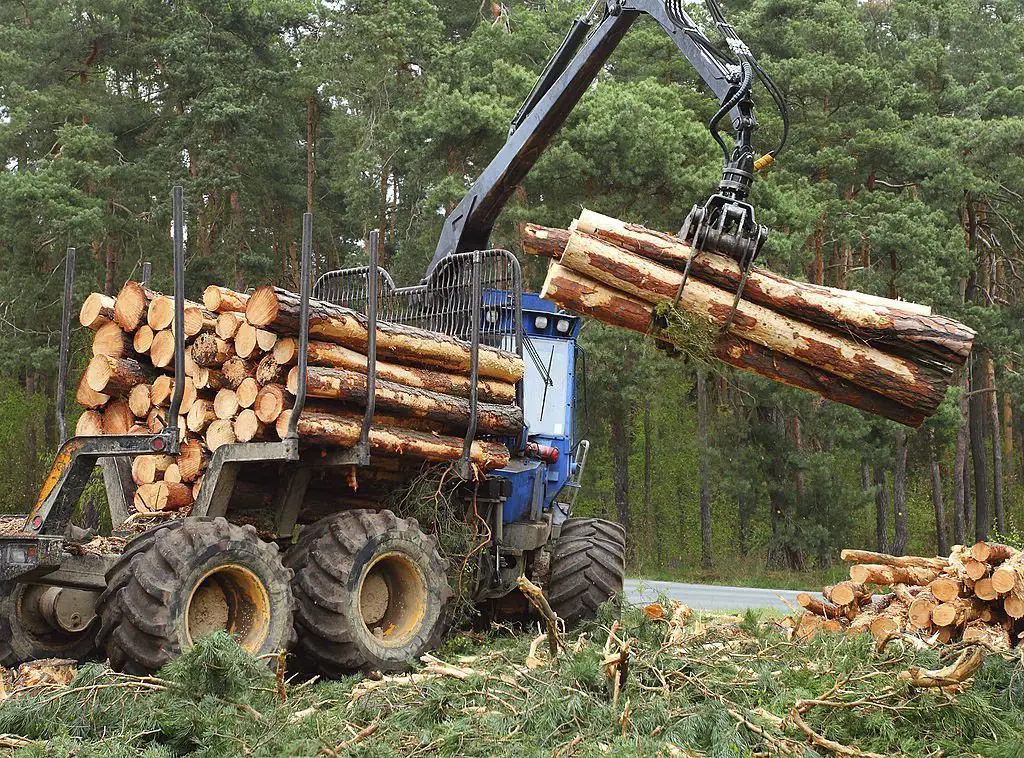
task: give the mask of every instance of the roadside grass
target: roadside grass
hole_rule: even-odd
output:
[[[822,634],[808,642],[787,642],[776,622],[751,612],[741,619],[696,614],[683,624],[646,618],[638,607],[626,607],[611,647],[613,655],[629,640],[628,668],[617,697],[604,665],[613,610],[606,606],[599,621],[566,635],[558,659],[525,665],[536,630],[494,626],[486,634],[457,634],[411,679],[407,674],[379,680],[354,677],[332,682],[314,680],[287,684],[283,701],[273,674],[224,635],[209,637],[153,678],[127,677],[98,664],[84,666],[69,687],[40,686],[13,694],[0,704],[0,739],[18,755],[133,756],[399,756],[428,755],[477,756],[678,756],[828,755],[827,748],[814,746],[797,718],[815,735],[849,748],[847,754],[1016,756],[1024,750],[1024,676],[1019,659],[990,654],[972,682],[954,690],[914,689],[897,677],[911,665],[938,668],[941,654],[894,641],[878,654],[870,638]]]

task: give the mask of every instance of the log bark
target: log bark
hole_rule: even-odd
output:
[[[219,313],[230,312],[244,313],[249,296],[217,285],[210,285],[203,292],[203,303],[208,310]]]
[[[250,377],[254,377],[256,364],[236,356],[225,361],[221,368],[221,374],[225,386],[231,389],[237,389],[245,378]]]
[[[273,354],[269,353],[260,360],[257,366],[255,376],[255,383],[260,387],[270,384],[280,383],[285,379],[284,370],[285,367],[278,363]]]
[[[853,581],[863,584],[889,585],[902,584],[918,586],[924,586],[930,584],[937,576],[940,570],[931,568],[912,566],[902,567],[877,564],[856,564],[850,567],[850,576]]]
[[[931,309],[926,306],[791,280],[759,267],[753,267],[744,288],[744,298],[806,322],[824,327],[914,358],[932,357],[955,366],[962,366],[971,350],[975,333],[965,325],[952,319],[931,314]],[[690,247],[674,236],[655,232],[589,211],[583,210],[575,226],[576,230],[594,235],[616,246],[680,271],[685,267],[691,252]],[[704,252],[691,264],[691,275],[733,293],[737,288],[742,274],[740,266],[730,258]]]
[[[145,320],[150,301],[159,295],[136,282],[127,282],[115,298],[114,311],[114,319],[126,332],[133,333]]]
[[[464,373],[470,371],[470,344],[451,336],[385,321],[378,322],[377,349],[379,358],[391,362],[431,366]],[[310,301],[310,336],[337,343],[355,349],[365,349],[367,342],[366,317],[351,310],[322,301]],[[298,333],[299,296],[280,288],[261,287],[251,296],[246,309],[246,320],[254,326],[267,328],[280,334],[294,335]],[[479,352],[479,372],[481,376],[512,383],[519,381],[524,373],[523,360],[516,355],[487,346],[481,346]]]
[[[87,296],[80,309],[79,320],[81,325],[95,331],[104,325],[113,321],[115,301],[113,297],[101,293],[95,292]]]
[[[433,434],[392,426],[375,425],[369,430],[369,447],[378,452],[410,456],[436,462],[453,461],[462,457],[463,440],[459,438]],[[360,435],[362,420],[362,414],[329,414],[317,412],[303,412],[298,421],[298,434],[304,442],[349,447],[357,443]],[[471,445],[470,460],[484,470],[490,470],[507,465],[509,458],[508,448],[499,443],[476,440]],[[287,431],[291,411],[285,411],[276,420],[277,434],[283,438]]]
[[[843,549],[840,556],[843,561],[855,563],[871,563],[896,567],[927,568],[939,571],[949,566],[949,559],[941,557],[932,558],[917,556],[894,556],[871,551],[851,549]]]
[[[798,593],[796,598],[799,605],[809,612],[824,618],[836,619],[846,617],[843,609],[833,603],[816,598],[808,593]]]
[[[137,489],[134,501],[135,508],[141,513],[148,513],[179,510],[192,504],[192,488],[182,483],[157,482],[143,485]]]
[[[821,369],[773,352],[756,343],[729,335],[719,335],[714,347],[714,355],[720,360],[739,369],[791,386],[818,394],[828,399],[916,428],[926,419],[924,414],[876,393],[864,389],[842,378]],[[567,309],[597,318],[606,323],[658,338],[660,333],[651,330],[651,305],[554,263],[549,269],[541,295]]]
[[[271,384],[261,388],[257,396],[254,406],[254,410],[259,420],[267,424],[275,423],[281,413],[292,407],[293,399],[287,392],[284,386],[277,384]]]
[[[470,406],[467,400],[381,380],[377,380],[375,396],[376,407],[399,414],[435,420],[442,423],[464,427],[469,423]],[[355,371],[320,367],[309,367],[307,375],[307,392],[309,396],[330,399],[337,399],[365,405],[368,389],[366,376]],[[520,432],[523,421],[522,412],[518,407],[483,403],[478,403],[477,431],[483,434],[512,436]],[[298,388],[298,367],[289,371],[287,388],[294,396]]]
[[[744,299],[738,305],[729,330],[733,334],[815,367],[821,367],[858,385],[927,414],[932,414],[945,395],[952,373],[948,366],[936,363],[920,364],[804,322]],[[578,232],[573,234],[561,258],[562,265],[653,304],[673,301],[682,280],[682,273],[619,249],[596,238]],[[678,308],[708,320],[716,327],[723,326],[733,310],[733,293],[692,278],[683,291]]]
[[[204,368],[218,367],[235,355],[235,349],[233,343],[209,333],[198,336],[190,347],[191,356],[197,365]]]
[[[409,386],[460,397],[469,397],[471,387],[469,378],[462,375],[424,368],[394,364],[378,359],[376,369],[378,378]],[[319,341],[310,341],[308,351],[308,365],[350,369],[366,373],[368,361],[364,354],[340,345]],[[515,384],[481,377],[478,383],[478,398],[483,402],[510,403],[515,401]],[[283,366],[291,366],[297,363],[298,352],[296,339],[290,337],[279,339],[273,350],[274,361]]]
[[[142,366],[137,360],[126,358],[110,358],[106,356],[95,356],[90,360],[85,375],[88,386],[92,391],[114,396],[119,395],[125,395],[135,386],[146,382],[147,376]]]

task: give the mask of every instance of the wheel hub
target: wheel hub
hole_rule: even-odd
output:
[[[406,555],[394,552],[378,556],[364,570],[359,589],[359,612],[362,623],[379,644],[389,647],[400,647],[409,641],[419,630],[425,616],[427,601],[427,584],[420,568]]]
[[[232,635],[242,647],[252,653],[260,650],[269,632],[270,612],[270,599],[266,588],[251,569],[235,564],[229,564],[213,568],[201,578],[189,596],[185,610],[187,643],[191,645],[195,640],[219,631],[225,631]]]
[[[95,608],[99,593],[55,586],[45,588],[38,596],[37,605],[40,615],[52,628],[70,634],[76,634],[84,631],[95,616]]]

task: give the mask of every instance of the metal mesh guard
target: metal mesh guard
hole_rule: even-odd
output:
[[[421,284],[398,288],[386,270],[378,270],[378,314],[381,319],[451,335],[469,341],[472,335],[473,259],[479,255],[482,299],[480,339],[482,343],[522,354],[521,302],[522,280],[519,262],[509,251],[495,249],[483,251],[453,254],[442,260]],[[312,297],[366,313],[368,265],[323,273],[314,286]]]

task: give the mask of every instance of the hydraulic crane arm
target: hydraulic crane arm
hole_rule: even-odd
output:
[[[428,272],[449,254],[486,248],[495,221],[508,200],[550,142],[628,30],[641,15],[647,14],[659,23],[720,102],[721,108],[709,127],[725,153],[726,164],[719,190],[703,207],[695,206],[680,234],[702,249],[721,251],[747,264],[755,257],[768,230],[753,223],[753,210],[746,201],[753,178],[754,158],[750,138],[756,124],[749,87],[754,76],[760,77],[784,113],[780,95],[719,11],[716,0],[708,0],[712,15],[729,44],[731,56],[718,52],[685,11],[681,0],[597,0],[589,14],[578,18],[512,122],[509,139],[447,218]],[[736,139],[731,155],[717,133],[716,122],[727,114],[731,119]]]

